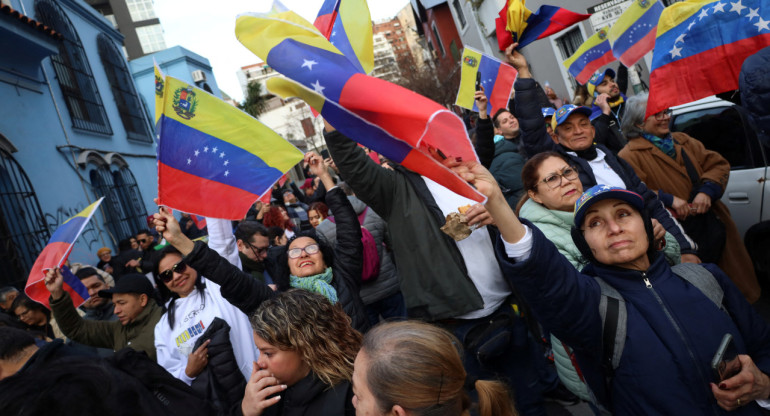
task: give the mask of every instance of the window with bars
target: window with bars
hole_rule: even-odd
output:
[[[106,225],[116,242],[129,237],[139,230],[147,228],[146,218],[147,214],[139,188],[133,175],[126,166],[113,171],[107,166],[100,166],[90,171],[91,184],[95,193],[99,197],[106,197],[101,206],[105,209]]]
[[[432,22],[432,27],[433,39],[436,44],[435,46],[440,50],[441,54],[442,57],[446,55],[446,52],[442,41],[439,34],[437,26],[435,22]]]
[[[100,34],[97,39],[99,54],[112,90],[115,101],[123,124],[130,139],[151,143],[153,142],[148,123],[143,113],[141,103],[135,90],[133,80],[127,68],[124,58],[111,40],[105,34]]]
[[[61,7],[51,0],[36,0],[35,9],[38,20],[54,29],[63,35],[63,41],[59,43],[59,54],[52,56],[52,63],[70,114],[74,127],[89,131],[111,135],[112,131],[101,100],[85,51],[74,27]]]
[[[574,28],[563,35],[556,39],[556,43],[560,51],[562,61],[565,60],[574,54],[574,53],[580,46],[584,42],[583,37],[579,29],[580,28]]]
[[[39,254],[45,246],[50,237],[46,222],[34,190],[26,174],[10,153],[0,149],[0,271],[0,286],[10,286],[23,287],[29,274],[30,269]]]
[[[452,0],[452,5],[455,10],[457,16],[460,24],[460,29],[464,29],[466,25],[466,21],[462,7],[459,0]]]
[[[126,0],[126,4],[129,10],[132,21],[137,22],[152,19],[157,17],[154,8],[152,0]]]

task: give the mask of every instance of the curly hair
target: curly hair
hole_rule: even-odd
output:
[[[354,361],[362,341],[362,335],[351,327],[351,320],[339,305],[333,305],[321,295],[303,289],[292,289],[262,303],[249,319],[256,334],[270,344],[282,350],[296,351],[319,379],[330,386],[352,379]]]
[[[273,205],[263,217],[263,225],[266,227],[272,227],[277,226],[284,230],[288,229],[293,231],[294,223],[289,219],[284,219],[282,210],[285,210],[282,207]]]
[[[328,206],[324,203],[319,201],[320,202],[315,202],[310,205],[308,209],[308,212],[312,210],[316,211],[321,215],[322,219],[328,218],[329,214],[329,210]]]

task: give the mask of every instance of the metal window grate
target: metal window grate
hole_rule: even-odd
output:
[[[91,183],[95,193],[99,197],[105,196],[102,206],[105,210],[105,222],[115,242],[129,237],[139,230],[147,228],[146,217],[147,215],[139,189],[132,173],[126,167],[114,172],[106,166],[102,166],[96,169],[91,170],[90,175]]]
[[[52,56],[52,62],[73,123],[74,127],[89,131],[111,135],[112,131],[84,50],[79,37],[72,24],[60,6],[49,0],[36,0],[35,7],[38,20],[51,27],[63,35],[63,41],[59,43],[59,54]]]
[[[10,154],[0,148],[0,271],[0,286],[12,285],[21,288],[27,280],[31,266],[50,238],[50,234],[44,217],[34,190],[26,174],[21,167]]]
[[[146,222],[147,212],[138,185],[130,169],[123,167],[117,171],[113,171],[112,173],[117,191],[120,198],[123,202],[123,206],[127,208],[126,216],[123,220],[131,226],[132,233],[147,228],[147,220]]]
[[[143,113],[140,101],[134,87],[134,83],[122,55],[106,35],[100,34],[97,39],[99,54],[113,93],[114,98],[123,124],[128,134],[129,138],[149,143],[153,142],[148,123]]]

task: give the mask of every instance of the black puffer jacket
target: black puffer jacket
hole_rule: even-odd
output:
[[[352,416],[356,414],[352,401],[352,385],[348,382],[342,382],[330,387],[319,379],[311,372],[304,378],[280,393],[281,399],[278,403],[265,409],[261,415],[266,416],[308,416],[312,415],[337,416]],[[232,416],[243,416],[240,406],[232,411]]]
[[[191,387],[209,402],[214,402],[218,408],[223,410],[230,409],[235,405],[239,405],[243,398],[246,386],[246,381],[238,366],[230,339],[230,326],[222,319],[217,317],[211,323],[204,334],[196,340],[193,350],[197,350],[206,340],[212,340],[207,348],[209,361],[203,371],[193,381]]]
[[[361,281],[363,249],[361,243],[361,233],[356,214],[343,191],[339,188],[334,188],[326,194],[327,205],[337,215],[338,239],[334,248],[333,275],[332,285],[337,292],[339,302],[352,320],[352,327],[361,332],[368,330],[369,324],[364,305],[359,295]],[[196,242],[193,250],[186,258],[189,264],[201,275],[220,285],[222,297],[248,315],[255,311],[263,301],[271,298],[276,295],[268,286],[247,274],[201,242]]]

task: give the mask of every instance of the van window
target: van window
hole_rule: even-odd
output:
[[[673,116],[671,130],[685,133],[701,141],[707,149],[718,152],[729,161],[732,169],[748,168],[753,167],[749,150],[747,144],[747,138],[742,120],[737,110],[732,106],[724,106],[697,110]]]

